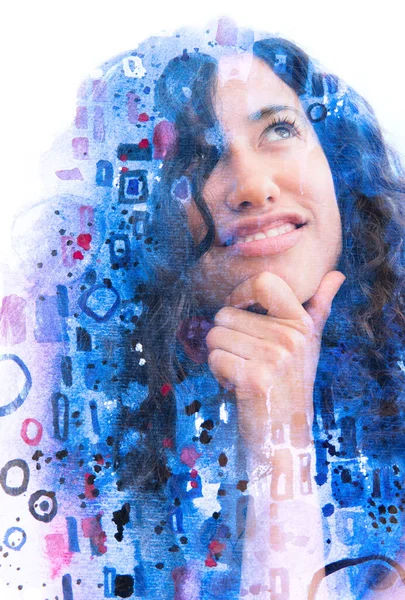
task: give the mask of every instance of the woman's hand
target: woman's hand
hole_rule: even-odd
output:
[[[290,425],[290,440],[296,439],[300,447],[305,447],[310,441],[313,412],[313,388],[319,356],[323,327],[329,315],[332,301],[345,278],[339,271],[331,271],[325,275],[315,295],[303,307],[285,281],[273,273],[265,272],[250,278],[238,286],[228,297],[228,305],[220,310],[215,317],[215,325],[207,335],[207,345],[209,353],[208,364],[213,374],[223,387],[234,390],[237,399],[240,431],[248,446],[257,449],[270,442],[271,436],[277,435],[278,426]],[[258,314],[248,311],[249,306],[263,308],[268,314]]]

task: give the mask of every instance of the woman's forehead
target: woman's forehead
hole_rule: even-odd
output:
[[[235,53],[223,57],[219,60],[215,104],[219,116],[236,110],[239,116],[249,118],[259,111],[269,105],[277,105],[290,106],[296,109],[300,109],[301,103],[295,92],[276,75],[264,61],[249,53],[239,54]]]

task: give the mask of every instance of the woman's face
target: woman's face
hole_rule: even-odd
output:
[[[205,184],[203,195],[214,218],[216,229],[215,243],[209,252],[203,256],[193,270],[193,283],[197,298],[204,305],[215,309],[223,306],[224,300],[239,284],[253,275],[266,271],[273,272],[286,281],[302,304],[312,297],[325,274],[336,267],[341,251],[341,222],[330,168],[314,131],[304,112],[297,95],[261,60],[249,54],[221,58],[214,102],[225,149],[221,159]],[[193,238],[198,242],[204,237],[206,230],[196,206],[191,202],[188,213],[189,223]]]

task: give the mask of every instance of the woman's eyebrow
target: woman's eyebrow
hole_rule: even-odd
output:
[[[302,117],[302,114],[300,110],[292,106],[284,105],[268,105],[249,115],[248,119],[253,122],[260,121],[261,119],[269,117],[282,111],[286,111],[287,110],[295,112],[298,115]]]

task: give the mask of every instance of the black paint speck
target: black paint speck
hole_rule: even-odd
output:
[[[61,460],[69,455],[67,450],[62,450],[55,453],[55,457],[59,460]]]
[[[130,508],[130,503],[125,503],[120,510],[113,512],[113,516],[112,521],[116,524],[117,528],[117,533],[113,536],[117,539],[120,543],[123,539],[124,526],[129,522]]]
[[[199,400],[194,400],[191,404],[185,407],[185,412],[187,416],[191,416],[200,410],[201,406],[201,402],[197,401]]]
[[[213,436],[210,436],[206,430],[203,430],[203,431],[200,436],[200,442],[203,444],[207,444],[211,441],[212,437]]]

